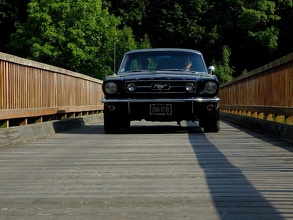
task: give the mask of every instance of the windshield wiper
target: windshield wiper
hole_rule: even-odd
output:
[[[130,71],[125,71],[128,72],[147,72],[149,70],[128,70]]]
[[[197,74],[201,73],[194,70],[190,70],[180,69],[173,68],[175,69],[161,69],[157,71],[173,71],[182,72],[186,72],[194,74]]]
[[[171,69],[161,69],[158,71],[185,71],[182,69],[178,69],[175,68]]]

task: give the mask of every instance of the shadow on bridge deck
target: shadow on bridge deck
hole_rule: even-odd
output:
[[[184,133],[188,134],[189,140],[199,165],[204,172],[206,183],[210,192],[210,198],[198,198],[206,202],[211,200],[215,209],[218,213],[219,218],[223,220],[258,220],[262,219],[271,220],[280,220],[285,219],[274,205],[283,203],[282,194],[287,189],[282,189],[282,179],[279,187],[277,179],[280,175],[275,173],[280,171],[274,169],[273,162],[269,161],[273,156],[270,150],[275,147],[281,148],[291,152],[293,151],[293,146],[289,143],[277,140],[277,139],[222,121],[225,125],[219,133],[205,133],[197,126],[179,127],[173,124],[149,126],[135,124],[128,129],[122,130],[121,134],[162,134],[163,139],[165,134],[180,133]],[[78,129],[69,131],[71,133],[93,134],[95,135],[104,134],[103,125],[87,125],[81,130]],[[197,205],[193,197],[190,201],[190,206]],[[268,148],[264,147],[263,142],[268,142]]]
[[[262,162],[266,163],[268,161],[263,161],[263,155],[250,155],[257,151],[258,142],[266,141],[270,138],[270,142],[275,139],[252,131],[250,131],[229,123],[230,128],[225,131],[224,129],[216,135],[212,133],[200,134],[200,141],[197,133],[189,133],[189,139],[199,164],[205,174],[205,178],[215,207],[219,215],[220,219],[225,220],[248,220],[257,220],[261,219],[272,220],[279,220],[284,219],[272,204],[263,196],[261,191],[255,187],[253,182],[257,183],[258,181],[263,182],[260,178],[266,178],[261,171],[267,172],[269,168],[265,165],[261,168],[253,167],[261,164]],[[245,137],[239,137],[237,144],[237,137],[233,136],[233,129],[241,130],[246,133]],[[287,143],[280,144],[279,140],[275,146],[287,149],[292,152],[292,145],[290,149]],[[247,140],[250,136],[254,137],[256,141]],[[228,133],[232,131],[230,138]],[[219,136],[223,135],[224,139]],[[254,160],[258,160],[257,164]],[[252,147],[255,150],[251,151]],[[248,159],[250,156],[251,160]]]

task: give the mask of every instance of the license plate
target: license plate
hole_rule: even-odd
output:
[[[172,115],[172,104],[150,104],[150,115]]]

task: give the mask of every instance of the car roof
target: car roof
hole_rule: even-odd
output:
[[[125,53],[126,54],[136,53],[139,52],[143,52],[160,51],[165,51],[182,52],[190,52],[200,54],[202,53],[196,50],[191,49],[177,48],[149,48],[147,49],[142,49],[132,50]]]

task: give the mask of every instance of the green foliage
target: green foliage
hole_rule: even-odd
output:
[[[25,21],[27,16],[26,9],[27,11],[27,5],[29,1],[30,0],[20,0],[22,1],[16,0],[0,0],[0,28],[1,32],[0,39],[0,51],[6,52],[10,52],[6,47],[6,46],[9,42],[10,38],[10,34],[15,31],[14,26],[14,22],[17,20],[21,21]]]
[[[0,0],[0,29],[5,30],[0,36],[0,50],[13,54],[69,69],[100,78],[113,73],[125,52],[130,49],[156,47],[179,47],[196,49],[202,51],[206,60],[221,60],[216,71],[229,72],[228,65],[234,66],[232,76],[237,76],[245,69],[251,70],[289,53],[292,52],[293,25],[292,0],[224,0],[220,2],[216,0],[20,0]],[[229,55],[229,65],[223,63],[223,45],[227,45],[234,53]],[[10,47],[5,47],[8,43],[11,34]],[[219,74],[223,81],[229,80]]]
[[[147,8],[149,1],[150,0],[102,0],[103,4],[103,7],[108,8],[110,13],[115,15],[115,16],[120,18],[121,22],[120,26],[119,24],[119,29],[123,29],[125,26],[130,27],[134,30],[133,34],[136,40],[137,41],[141,41],[142,38],[143,40],[146,33],[146,31],[144,28],[144,23],[147,17]]]
[[[261,43],[262,45],[267,46],[267,47],[269,51],[274,51],[277,47],[278,45],[277,40],[278,42],[278,38],[279,30],[274,27],[267,27],[266,29],[262,31],[254,32],[249,31],[248,34],[253,37]]]
[[[224,0],[220,2],[216,0],[109,0],[103,0],[111,12],[122,18],[123,23],[133,28],[133,32],[137,41],[147,34],[153,47],[178,47],[198,49],[203,52],[207,60],[220,59],[223,45],[227,45],[234,51],[231,55],[231,62],[237,70],[236,75],[246,68],[251,69],[268,62],[269,57],[277,50],[280,43],[280,33],[287,39],[286,45],[288,46],[291,32],[286,30],[280,32],[278,24],[284,25],[293,23],[283,21],[279,23],[281,16],[287,16],[284,9],[292,6],[292,0],[278,1],[280,0]],[[266,53],[264,57],[259,51]],[[293,12],[291,7],[287,12]],[[290,16],[288,20],[293,20]]]
[[[275,3],[271,1],[259,0],[261,1],[257,1],[253,4],[248,5],[246,9],[243,5],[241,13],[239,17],[239,26],[247,32],[247,35],[251,37],[257,41],[262,45],[266,46],[269,51],[275,51],[278,45],[277,41],[279,32],[277,28],[273,26],[274,22],[280,20],[280,17],[277,15],[275,15]]]
[[[57,1],[53,0],[32,0],[29,5],[28,14],[28,21],[25,23],[17,23],[17,33],[12,35],[11,46],[19,55],[50,64],[86,74],[98,78],[102,79],[107,75],[112,74],[114,42],[120,41],[122,50],[126,50],[130,47],[136,47],[131,33],[127,30],[118,31],[116,28],[119,23],[117,18],[109,14],[107,10],[103,10],[101,6],[101,1],[93,0],[61,0]]]
[[[201,42],[205,41],[214,35],[206,33],[213,33],[213,32],[209,25],[203,23],[202,19],[207,11],[208,5],[207,1],[182,0],[162,1],[154,0],[150,2],[154,4],[149,4],[149,8],[147,16],[147,20],[145,24],[146,28],[144,29],[149,30],[148,34],[152,43],[156,47],[181,47],[201,49],[196,46],[201,45]]]
[[[279,29],[278,43],[278,47],[276,51],[274,52],[275,58],[279,58],[280,57],[288,54],[292,52],[293,44],[293,40],[292,42],[293,36],[293,12],[292,14],[293,8],[293,1],[291,0],[285,0],[279,1],[275,0],[276,4],[276,14],[281,18],[277,23],[275,27]]]
[[[249,73],[248,72],[246,69],[244,69],[241,74],[241,75],[245,75]]]
[[[229,66],[231,51],[228,46],[224,46],[222,50],[222,60],[219,62],[214,63],[215,69],[216,67],[215,74],[218,78],[220,84],[222,84],[230,81],[233,79],[232,75],[234,71],[232,67]]]
[[[133,37],[132,29],[126,26],[121,30],[117,30],[116,34],[115,39],[113,42],[113,51],[114,60],[113,62],[114,66],[113,73],[117,70],[125,52],[131,50],[136,49],[137,47],[136,43]]]
[[[140,39],[138,43],[137,42],[138,46],[137,45],[138,49],[151,48],[151,43],[149,38],[148,35],[144,35],[143,39]]]

